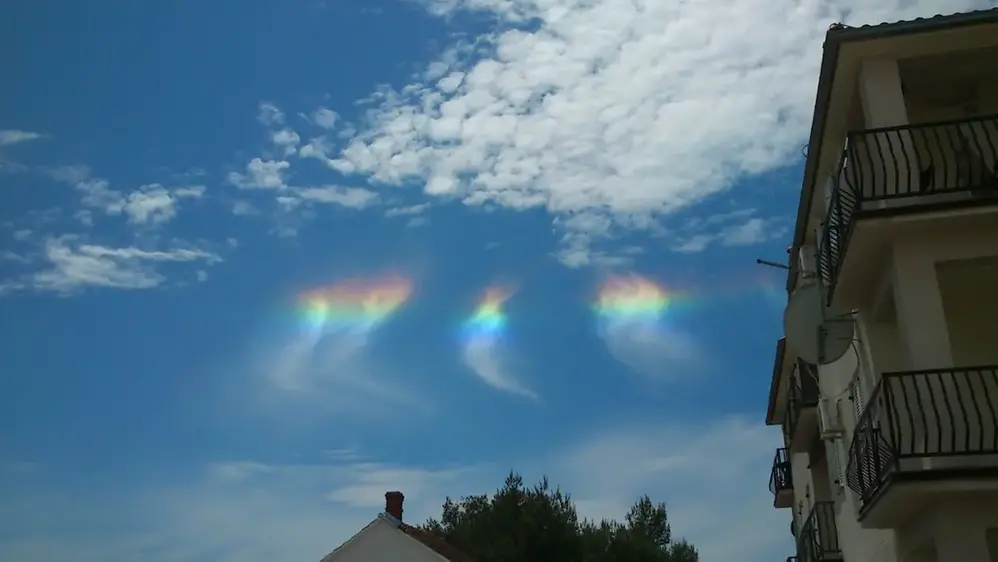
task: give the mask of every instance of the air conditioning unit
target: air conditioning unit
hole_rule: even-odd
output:
[[[798,268],[803,278],[811,278],[817,275],[817,250],[816,246],[810,245],[804,245],[800,247],[798,254]]]
[[[829,398],[821,398],[818,404],[818,410],[820,426],[820,435],[821,439],[825,440],[841,438],[845,432],[839,411],[837,399]]]

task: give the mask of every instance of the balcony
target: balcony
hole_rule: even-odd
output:
[[[801,534],[797,543],[798,558],[800,562],[819,562],[835,560],[841,560],[842,556],[837,529],[834,506],[834,502],[827,501],[816,503],[801,529]]]
[[[769,485],[770,490],[774,497],[774,507],[779,508],[785,508],[792,507],[793,499],[792,470],[788,451],[785,447],[776,450],[773,463]]]
[[[981,222],[995,219],[983,213],[998,211],[998,115],[955,121],[866,130],[850,133],[831,187],[826,219],[819,239],[819,273],[827,287],[829,303],[836,299],[837,290],[844,292],[839,303],[850,307],[867,292],[874,263],[880,262],[892,238],[924,227],[913,220],[899,221],[875,220],[906,215],[912,218],[932,219],[959,229],[976,225],[968,216],[978,217]]]
[[[819,397],[817,382],[817,368],[798,359],[788,382],[789,386],[788,406],[783,424],[783,429],[789,443],[788,447],[791,452],[807,452],[810,448],[811,437],[817,435],[817,414],[816,409]]]
[[[847,483],[861,500],[859,517],[863,527],[889,529],[901,524],[906,516],[931,500],[932,495],[949,490],[978,491],[998,489],[998,366],[884,373],[857,422],[850,447],[847,468]]]

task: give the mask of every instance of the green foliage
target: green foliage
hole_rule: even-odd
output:
[[[580,520],[571,497],[556,488],[552,490],[546,477],[532,488],[525,488],[519,474],[510,473],[504,484],[493,496],[479,495],[466,497],[456,502],[449,498],[444,502],[441,520],[430,519],[423,525],[424,529],[437,534],[478,562],[698,562],[697,550],[684,540],[673,542],[665,504],[654,504],[648,496],[641,497],[626,515],[624,523],[608,520],[599,521]]]

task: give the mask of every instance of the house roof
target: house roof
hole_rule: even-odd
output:
[[[928,17],[921,17],[910,20],[899,20],[891,22],[883,22],[876,24],[868,24],[855,27],[845,26],[831,31],[856,30],[873,30],[901,32],[911,31],[914,26],[918,32],[924,30],[923,26],[933,26],[939,24],[947,26],[970,23],[974,24],[989,22],[998,16],[998,6],[974,11],[946,14],[938,14]]]
[[[455,547],[446,542],[443,538],[432,533],[412,526],[404,523],[399,523],[398,529],[415,539],[441,556],[453,562],[474,562],[471,558]]]
[[[974,11],[891,22],[852,27],[840,24],[833,24],[826,33],[815,104],[805,163],[805,169],[797,215],[792,252],[796,253],[804,239],[813,198],[815,178],[830,98],[841,45],[850,42],[928,32],[933,32],[968,26],[998,23],[998,7]],[[797,274],[797,262],[791,259],[786,288],[788,292],[793,290]]]
[[[475,561],[455,547],[446,542],[443,538],[432,533],[404,523],[388,514],[379,514],[376,518],[341,545],[321,559],[320,562],[330,562],[350,543],[380,522],[389,524],[439,555],[451,562],[473,562]]]

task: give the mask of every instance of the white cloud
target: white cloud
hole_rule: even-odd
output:
[[[631,265],[635,254],[634,247],[616,248],[612,251],[605,249],[598,249],[594,247],[613,238],[621,229],[611,218],[597,211],[588,210],[556,217],[553,225],[562,232],[560,247],[554,254],[557,259],[568,267],[574,268],[592,265],[608,269],[615,269]]]
[[[696,219],[686,225],[687,229],[695,230],[705,230],[689,236],[676,242],[672,247],[673,251],[684,253],[695,253],[703,251],[714,244],[726,247],[750,246],[760,244],[789,235],[789,224],[779,219],[766,219],[753,216],[755,210],[749,209],[730,213],[710,216],[706,220]]]
[[[231,172],[228,176],[229,182],[241,188],[252,189],[278,189],[286,187],[283,175],[290,166],[288,161],[272,161],[253,158],[246,166],[246,173]]]
[[[75,237],[65,236],[46,240],[43,250],[43,256],[48,265],[17,282],[21,288],[28,288],[45,292],[68,293],[87,287],[97,287],[127,289],[149,289],[161,285],[167,278],[157,270],[157,265],[169,263],[186,263],[197,262],[210,265],[220,262],[221,258],[213,253],[197,249],[177,248],[166,250],[145,250],[134,247],[117,248],[83,243]]]
[[[339,117],[336,112],[326,108],[320,107],[313,112],[312,117],[312,121],[318,126],[324,129],[333,129]]]
[[[22,485],[10,490],[0,511],[0,524],[8,531],[0,543],[0,560],[75,560],[82,562],[209,560],[216,562],[269,562],[275,560],[319,560],[383,510],[385,490],[400,489],[406,494],[404,520],[415,523],[439,514],[444,497],[493,492],[510,468],[522,471],[528,482],[545,474],[572,495],[583,516],[620,518],[639,495],[649,493],[653,499],[667,502],[674,536],[690,538],[700,550],[702,562],[782,560],[793,552],[786,511],[773,509],[766,483],[774,448],[781,446],[777,431],[737,419],[719,419],[680,427],[663,424],[615,428],[571,445],[558,445],[546,451],[489,465],[467,462],[418,467],[397,460],[366,460],[354,454],[338,455],[322,464],[269,464],[251,460],[213,463],[186,481],[158,482],[144,481],[142,490],[87,492],[85,487],[70,495],[46,493],[43,485],[24,485],[44,472],[19,475]]]
[[[273,103],[264,101],[259,104],[257,118],[260,123],[266,126],[279,126],[284,124],[285,120],[285,114],[277,107]]]
[[[88,207],[101,209],[105,212],[119,208],[122,203],[122,197],[120,193],[111,189],[108,181],[100,179],[87,179],[76,184],[76,189],[82,193],[82,203]]]
[[[489,201],[515,209],[541,206],[556,214],[590,210],[634,229],[728,189],[738,179],[779,167],[797,159],[809,127],[823,36],[831,22],[873,23],[983,6],[981,0],[894,0],[877,4],[858,0],[793,4],[747,0],[660,2],[649,0],[426,0],[432,13],[449,16],[460,10],[485,11],[497,17],[500,26],[469,49],[463,44],[427,67],[426,80],[378,96],[370,127],[359,133],[329,165],[344,173],[356,172],[386,184],[420,184],[430,196],[457,197],[472,205]],[[575,256],[567,264],[589,263]]]
[[[353,165],[346,161],[339,159],[334,159],[330,158],[333,148],[325,137],[318,137],[312,139],[306,144],[299,149],[298,154],[301,158],[310,158],[320,161],[328,167],[342,174],[350,174],[356,171]]]
[[[758,244],[766,241],[773,237],[774,233],[780,231],[769,222],[760,218],[752,218],[741,224],[731,227],[722,232],[720,238],[722,245],[729,246],[744,246]]]
[[[129,223],[141,225],[159,225],[167,222],[176,217],[181,199],[197,199],[203,196],[205,188],[198,185],[173,188],[165,187],[157,183],[143,185],[131,193],[125,194],[110,188],[108,181],[101,179],[85,179],[90,173],[84,168],[62,168],[52,172],[55,177],[70,181],[76,179],[75,186],[82,195],[82,203],[87,207],[98,210],[107,215],[125,215]],[[86,209],[77,212],[77,218],[86,225],[93,225],[93,214]]]
[[[638,373],[655,378],[672,379],[681,378],[702,359],[703,353],[698,343],[688,334],[660,323],[651,323],[644,319],[635,320],[623,318],[601,321],[599,333],[611,354],[619,361]]]
[[[362,209],[377,203],[379,199],[378,195],[372,191],[360,188],[355,188],[336,186],[322,186],[320,187],[296,188],[293,192],[302,200],[312,202],[332,204],[358,209]]]
[[[412,205],[388,209],[385,213],[385,217],[411,216],[420,214],[431,206],[427,203]]]
[[[45,136],[39,133],[17,130],[0,130],[0,146],[8,146],[40,139]]]
[[[204,191],[204,186],[186,187],[172,190],[157,184],[148,184],[127,195],[116,207],[112,207],[109,212],[121,212],[127,216],[130,223],[156,225],[165,223],[173,219],[176,215],[180,200],[187,198],[196,199],[201,197]]]
[[[537,394],[525,386],[510,372],[508,351],[502,348],[500,339],[487,336],[476,336],[468,340],[464,345],[462,352],[463,361],[483,382],[495,389],[535,400],[539,399]]]
[[[697,253],[706,249],[714,241],[715,236],[703,234],[697,234],[674,246],[672,249],[677,252],[684,253]]]
[[[54,179],[61,182],[73,185],[77,184],[86,180],[90,177],[90,170],[87,166],[77,165],[61,166],[48,170],[48,174]]]
[[[297,133],[289,129],[283,129],[273,133],[271,139],[272,143],[283,150],[285,156],[289,156],[295,154],[301,139]]]
[[[250,202],[244,201],[235,201],[232,205],[232,213],[238,216],[246,216],[259,214],[259,211]]]
[[[85,209],[81,209],[74,213],[74,218],[81,224],[88,227],[93,226],[93,213],[89,210]]]
[[[562,236],[560,249],[554,254],[557,259],[567,267],[575,268],[592,265],[608,269],[616,269],[630,266],[633,262],[633,254],[596,250],[592,247],[593,243],[593,236],[580,232],[573,232],[569,231]]]
[[[659,424],[640,427],[621,428],[596,435],[562,455],[557,482],[573,493],[582,513],[591,517],[607,516],[622,518],[625,509],[642,493],[651,493],[654,499],[667,501],[674,535],[687,537],[696,545],[704,562],[718,562],[735,559],[753,562],[784,559],[793,553],[786,511],[774,509],[766,484],[773,453],[782,444],[777,430],[736,418],[718,418],[680,425]]]

